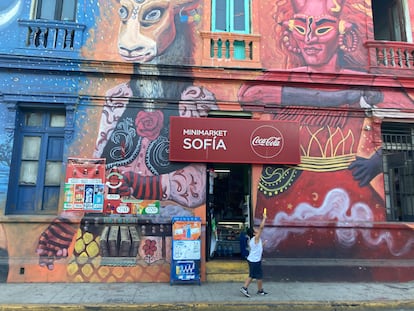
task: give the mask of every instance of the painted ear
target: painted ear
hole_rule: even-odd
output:
[[[353,28],[353,24],[350,23],[344,20],[340,20],[339,22],[339,26],[338,31],[339,29],[340,34],[345,34],[347,32],[352,30]]]
[[[286,20],[278,23],[280,24],[278,25],[282,26],[283,29],[286,30],[292,31],[294,26],[294,20],[292,19],[288,20]]]

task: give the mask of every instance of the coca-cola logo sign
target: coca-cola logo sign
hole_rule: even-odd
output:
[[[267,120],[254,120],[231,118],[205,118],[177,117],[170,117],[170,161],[212,163],[237,163],[260,164],[290,164],[294,165],[300,163],[299,123],[287,121]]]
[[[283,149],[284,145],[284,139],[282,133],[276,128],[272,126],[268,125],[262,125],[254,130],[251,135],[250,140],[250,145],[254,153],[259,157],[268,159],[276,157]]]

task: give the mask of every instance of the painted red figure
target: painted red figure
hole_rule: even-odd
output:
[[[257,110],[254,106],[259,105],[269,112],[261,117],[268,119],[300,122],[301,163],[296,166],[271,165],[263,167],[257,195],[256,219],[260,219],[265,207],[268,212],[268,225],[262,234],[268,242],[266,251],[288,257],[313,257],[336,256],[339,250],[353,249],[352,256],[359,256],[358,252],[364,253],[367,249],[358,244],[372,246],[383,242],[385,234],[374,237],[369,230],[347,228],[346,223],[359,222],[371,226],[372,222],[385,220],[383,190],[378,191],[377,183],[382,177],[382,158],[380,140],[380,125],[371,119],[365,119],[362,108],[373,108],[400,102],[398,106],[413,106],[406,94],[390,94],[372,89],[368,90],[343,88],[339,85],[334,88],[306,88],[272,85],[269,81],[278,81],[277,72],[270,71],[256,81],[243,85],[239,91],[239,100],[244,110]],[[363,49],[356,21],[362,16],[362,11],[356,11],[351,1],[329,0],[291,0],[291,16],[280,23],[282,44],[293,63],[298,65],[291,70],[292,81],[298,76],[310,83],[319,82],[316,75],[295,74],[295,72],[361,74],[356,69],[367,63],[362,54]],[[391,243],[382,243],[388,253],[396,253]],[[364,131],[368,121],[371,131]],[[399,100],[389,99],[395,95]],[[351,23],[344,18],[351,18]]]

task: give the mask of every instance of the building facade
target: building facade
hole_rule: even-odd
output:
[[[243,228],[259,223],[265,210],[268,216],[264,233],[267,278],[275,279],[319,280],[414,281],[414,160],[414,51],[412,27],[414,0],[341,0],[6,0],[0,7],[0,130],[0,272],[2,282],[170,282],[172,259],[182,259],[182,269],[173,275],[194,276],[194,252],[198,254],[196,270],[202,281],[208,280],[207,263],[244,259]],[[173,235],[185,232],[171,224],[173,219],[201,219],[200,250],[189,249],[184,242],[175,246]]]

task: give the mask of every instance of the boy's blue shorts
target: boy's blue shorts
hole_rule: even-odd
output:
[[[257,262],[252,262],[248,261],[249,269],[249,277],[253,278],[254,279],[261,279],[263,278],[263,274],[261,261]]]

